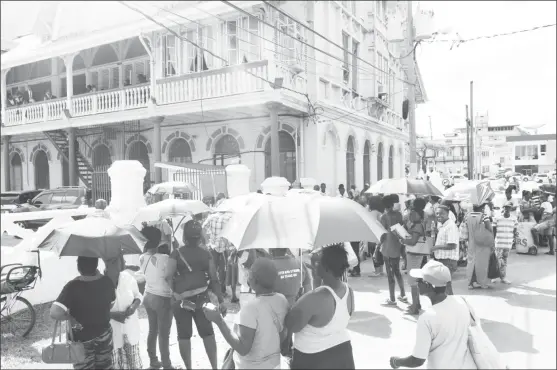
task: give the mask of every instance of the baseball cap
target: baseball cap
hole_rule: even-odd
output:
[[[503,206],[504,207],[513,207],[513,203],[510,201],[506,201]]]
[[[434,260],[432,260],[427,263],[420,269],[411,269],[409,273],[411,277],[417,279],[421,279],[435,287],[441,287],[446,286],[448,282],[451,282],[451,277],[449,269],[446,266],[439,262]]]
[[[251,267],[250,272],[253,279],[259,285],[264,288],[269,289],[273,289],[278,278],[278,272],[276,267],[272,260],[268,258],[262,257],[258,257],[254,262]]]

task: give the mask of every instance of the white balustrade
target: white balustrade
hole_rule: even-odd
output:
[[[157,88],[156,95],[158,104],[171,104],[175,103],[193,101],[201,99],[214,98],[243,93],[262,91],[264,87],[263,79],[267,79],[267,61],[262,62],[246,63],[244,64],[201,72],[191,73],[185,75],[167,78],[157,82]]]

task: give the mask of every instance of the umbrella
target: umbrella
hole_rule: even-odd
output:
[[[194,214],[192,215],[209,212],[210,208],[201,201],[197,200],[167,199],[160,202],[148,205],[140,209],[134,218],[132,224],[138,226],[143,222],[154,222],[174,216],[184,216],[190,214]]]
[[[443,195],[444,200],[461,202],[459,201],[467,201],[475,205],[481,205],[491,200],[495,195],[488,182],[482,181],[468,180],[457,184],[445,191]]]
[[[350,199],[316,196],[291,195],[284,197],[269,197],[267,202],[260,202],[248,205],[242,210],[235,213],[220,235],[227,239],[239,250],[261,248],[269,248],[312,249],[316,246],[320,246],[348,241],[360,241],[379,242],[379,237],[387,231],[361,206]]]
[[[557,186],[554,184],[544,184],[540,186],[539,185],[540,190],[541,190],[546,193],[550,194],[555,195],[557,191]]]
[[[427,180],[416,180],[404,178],[399,179],[385,179],[381,180],[369,188],[365,193],[372,194],[401,194],[426,195],[432,195],[441,196],[443,195],[437,187]]]
[[[530,192],[538,190],[540,190],[541,187],[539,183],[532,181],[526,181],[528,182],[524,182],[520,185],[520,189],[524,191],[528,191]]]
[[[38,249],[52,250],[56,251],[60,257],[65,256],[76,256],[101,258],[107,260],[115,258],[122,254],[141,254],[144,247],[147,241],[143,236],[138,229],[133,226],[118,226],[110,219],[99,217],[93,217],[76,221],[51,231],[47,237],[38,245]]]
[[[217,207],[212,210],[215,212],[232,212],[240,210],[248,204],[261,202],[266,200],[270,196],[257,193],[248,193],[248,194],[236,196],[228,199],[224,199]]]
[[[189,183],[183,182],[179,182],[173,181],[175,182],[166,182],[155,185],[148,190],[148,193],[153,194],[158,194],[162,195],[167,194],[175,194],[192,193],[198,190],[195,186]]]

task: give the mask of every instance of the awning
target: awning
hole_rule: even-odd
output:
[[[186,169],[191,170],[196,170],[200,172],[212,170],[210,171],[220,171],[218,170],[224,171],[227,166],[221,166],[204,164],[196,163],[187,163],[165,162],[156,162],[154,165],[155,167],[177,171]]]

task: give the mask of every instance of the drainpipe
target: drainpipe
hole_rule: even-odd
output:
[[[153,43],[152,40],[147,36],[142,34],[138,37],[140,41],[144,47],[150,58],[150,67],[151,73],[150,71],[151,76],[150,87],[151,102],[156,103],[155,92],[156,87],[155,74],[155,62],[154,50],[150,47],[149,47],[145,41],[146,38],[152,46]]]

